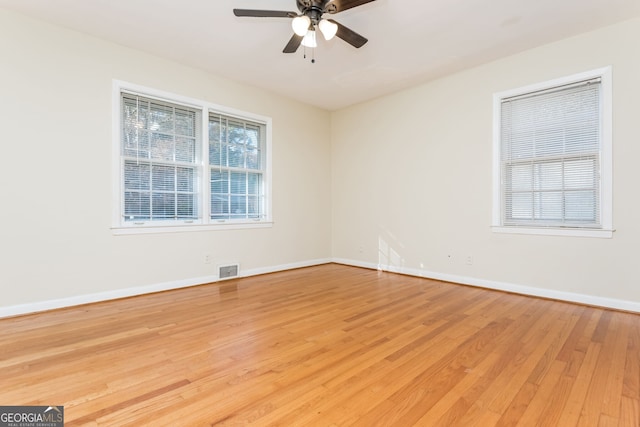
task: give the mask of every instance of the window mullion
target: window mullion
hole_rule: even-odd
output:
[[[198,212],[198,215],[204,223],[210,223],[211,213],[211,177],[210,162],[211,138],[209,132],[209,114],[207,109],[203,107],[201,110],[200,131],[201,135],[200,158],[198,162],[199,168],[199,178],[197,191],[200,191],[200,202],[201,206]]]

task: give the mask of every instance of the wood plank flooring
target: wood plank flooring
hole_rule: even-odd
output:
[[[262,426],[640,426],[640,315],[527,297],[334,264],[319,266],[0,320],[0,405],[64,405],[66,426],[236,426],[249,424]]]

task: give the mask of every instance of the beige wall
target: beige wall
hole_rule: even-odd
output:
[[[355,264],[553,296],[580,295],[596,297],[595,303],[628,301],[640,308],[636,243],[640,237],[638,184],[640,171],[633,163],[640,154],[638,109],[640,65],[637,42],[640,38],[639,19],[555,43],[354,107],[330,113],[162,59],[0,10],[0,121],[3,125],[0,192],[4,209],[0,209],[0,281],[3,290],[0,314],[46,307],[38,304],[58,299],[62,305],[82,301],[82,295],[115,296],[130,289],[187,284],[215,275],[216,262],[239,261],[243,271],[257,272],[329,259]],[[273,228],[263,229],[115,236],[111,232],[111,87],[113,78],[273,118]],[[613,66],[614,130],[614,238],[604,239],[495,234],[491,232],[492,93],[597,68]],[[214,263],[204,264],[204,253],[213,254]]]
[[[330,258],[330,113],[253,88],[240,85],[182,65],[0,10],[0,122],[2,126],[2,166],[0,170],[0,195],[3,207],[0,211],[0,282],[3,288],[0,308],[60,299],[72,302],[74,297],[95,294],[109,296],[125,289],[163,284],[181,284],[215,275],[216,262],[240,261],[242,271],[260,271]],[[260,229],[115,236],[111,234],[112,140],[112,79],[117,79],[273,118],[273,228]],[[204,264],[204,252],[213,255],[213,264]]]
[[[389,96],[340,111],[332,114],[333,256],[346,262],[483,285],[551,296],[589,296],[582,301],[599,303],[607,299],[635,302],[634,306],[616,305],[633,309],[640,307],[639,262],[640,221],[636,218],[640,207],[640,170],[635,164],[640,155],[640,85],[638,81],[640,74],[640,20],[633,20],[535,49]],[[614,238],[608,239],[497,234],[491,233],[492,201],[492,97],[493,93],[603,67],[612,65],[613,85],[614,188]],[[470,255],[474,264],[465,263]]]

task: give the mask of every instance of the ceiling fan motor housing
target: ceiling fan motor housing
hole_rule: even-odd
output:
[[[301,13],[301,14],[309,17],[314,25],[317,25],[320,20],[321,20],[323,13],[336,13],[337,9],[336,5],[330,0],[296,0],[297,7]]]

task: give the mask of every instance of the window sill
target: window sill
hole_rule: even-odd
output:
[[[241,222],[228,221],[212,224],[167,225],[160,226],[151,224],[147,225],[125,226],[114,226],[110,228],[113,235],[151,234],[186,232],[199,232],[206,231],[227,230],[246,229],[269,228],[273,226],[273,221],[263,221]]]
[[[598,229],[576,228],[568,228],[520,227],[512,226],[508,227],[504,226],[491,226],[493,233],[518,234],[538,235],[561,236],[581,237],[602,238],[612,238],[615,230],[611,229]]]

